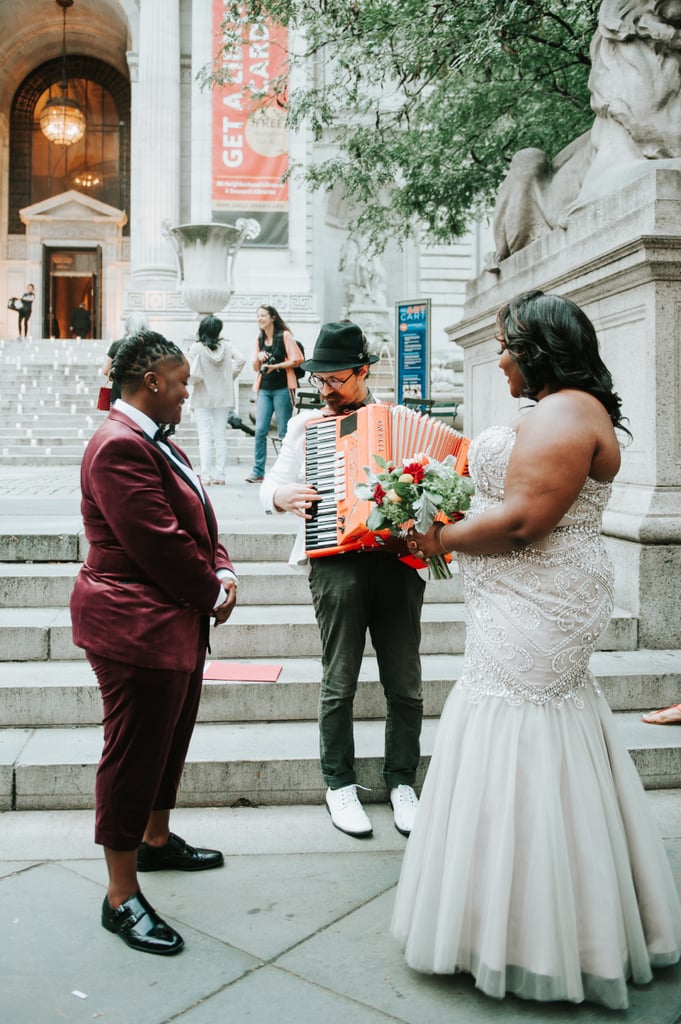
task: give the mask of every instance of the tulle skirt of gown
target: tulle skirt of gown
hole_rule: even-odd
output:
[[[626,978],[643,984],[652,978],[651,968],[677,962],[681,945],[681,923],[672,874],[640,781],[604,699],[591,687],[584,692],[582,708],[567,700],[558,706],[523,703],[515,707],[493,695],[472,704],[464,689],[454,688],[446,704],[414,828],[407,845],[393,917],[393,934],[406,945],[406,961],[417,971],[446,974],[464,970],[475,976],[477,986],[490,996],[503,997],[506,992],[537,1000],[593,1000],[615,1009],[628,1006]]]

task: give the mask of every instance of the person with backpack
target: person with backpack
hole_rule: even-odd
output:
[[[253,362],[256,378],[253,387],[256,397],[255,446],[253,468],[246,481],[250,483],[261,483],[264,477],[267,451],[267,438],[273,414],[276,418],[278,437],[283,440],[293,410],[298,378],[296,371],[303,361],[304,357],[289,328],[273,306],[263,305],[257,309],[257,318],[259,329]]]

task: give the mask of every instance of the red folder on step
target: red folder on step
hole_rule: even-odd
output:
[[[276,682],[282,669],[282,665],[274,665],[217,661],[207,661],[204,668],[203,678],[207,680],[241,681],[256,682]]]

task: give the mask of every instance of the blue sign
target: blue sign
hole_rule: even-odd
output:
[[[416,406],[419,400],[428,400],[430,388],[430,339],[431,309],[430,299],[396,303],[396,322],[397,328],[396,351],[396,403]]]

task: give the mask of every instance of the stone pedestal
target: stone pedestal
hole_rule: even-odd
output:
[[[558,228],[502,262],[498,274],[485,273],[470,283],[462,321],[448,329],[448,335],[465,350],[465,432],[472,436],[493,423],[511,423],[524,403],[511,399],[498,366],[498,343],[494,338],[496,310],[512,296],[535,288],[568,296],[583,308],[596,326],[604,361],[610,369],[634,438],[623,452],[623,462],[604,521],[604,532],[616,569],[616,604],[638,617],[640,648],[681,648],[681,614],[676,596],[681,564],[681,169],[657,168],[652,160],[638,179],[570,216],[565,230]]]
[[[355,302],[343,313],[347,318],[360,326],[367,339],[369,351],[379,356],[379,362],[372,365],[370,385],[374,393],[384,401],[393,401],[395,392],[394,345],[392,338],[392,324],[391,313],[387,307],[378,306],[370,301],[365,303]]]

